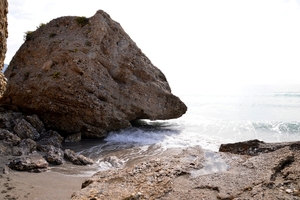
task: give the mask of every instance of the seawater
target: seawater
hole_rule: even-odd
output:
[[[172,148],[183,148],[199,146],[210,151],[218,151],[220,144],[236,142],[254,139],[258,139],[267,142],[273,142],[296,141],[300,140],[300,85],[253,85],[249,86],[215,89],[212,91],[196,91],[179,94],[177,94],[188,107],[187,113],[178,119],[159,121],[140,120],[133,123],[133,127],[109,133],[108,137],[102,140],[85,140],[75,146],[65,146],[73,149],[77,152],[97,160],[96,166],[97,170],[105,170],[114,167],[102,158],[109,156],[114,156],[120,160],[125,164],[133,160],[157,155],[166,150]]]

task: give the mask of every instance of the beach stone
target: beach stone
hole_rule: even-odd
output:
[[[31,139],[25,139],[21,140],[21,141],[18,146],[14,146],[12,149],[13,151],[12,150],[12,155],[14,156],[29,155],[31,153],[35,152],[36,150],[37,145],[36,145],[35,141],[34,141]]]
[[[64,154],[65,159],[76,165],[86,165],[95,163],[93,161],[93,160],[86,157],[82,155],[78,155],[73,151],[69,149],[65,149]]]
[[[40,133],[44,132],[45,130],[45,128],[43,122],[41,121],[37,115],[29,115],[31,116],[26,116],[25,119],[27,121]]]
[[[81,165],[83,164],[79,161],[75,152],[69,149],[65,149],[64,154],[65,159],[76,165]]]
[[[0,107],[0,128],[8,130],[12,132],[14,131],[14,127],[16,126],[17,122],[17,120],[19,120],[23,118],[23,114],[19,112],[16,112],[4,109],[5,108]]]
[[[108,163],[108,165],[113,167],[115,168],[119,168],[123,166],[124,165],[124,161],[121,160],[115,156],[110,156],[103,158],[101,161],[101,162]]]
[[[101,138],[106,136],[108,132],[131,126],[131,121],[138,119],[163,120],[181,117],[187,110],[186,105],[176,96],[171,93],[171,89],[164,74],[155,66],[137,46],[118,23],[112,20],[108,14],[100,10],[91,18],[67,16],[54,19],[26,36],[26,40],[13,58],[5,73],[8,80],[7,88],[0,103],[8,106],[14,105],[26,113],[38,115],[48,129],[56,130],[67,135],[81,132],[83,137]]]
[[[83,165],[89,165],[94,164],[94,161],[93,160],[82,155],[78,155],[77,158],[81,163]]]
[[[47,169],[48,165],[48,163],[42,156],[38,155],[31,155],[33,156],[29,156],[17,158],[8,163],[8,167],[14,170],[21,171],[40,172],[44,171]]]
[[[50,163],[55,165],[59,165],[63,164],[64,160],[64,152],[59,148],[55,147],[51,145],[49,145],[50,147],[48,151],[45,156],[46,161]]]
[[[36,151],[37,146],[36,142],[31,139],[23,139],[18,146],[19,148],[20,153],[21,151],[21,155],[29,155],[27,154],[32,153]]]
[[[28,122],[24,119],[19,119],[21,120],[17,120],[17,123],[15,127],[14,128],[14,133],[20,137],[21,139],[25,139],[29,138],[33,140],[37,140],[40,136],[40,135],[34,127]]]
[[[21,139],[16,135],[5,129],[0,129],[0,140],[4,140],[9,143],[10,143],[14,146],[18,145],[20,143]]]
[[[52,145],[57,148],[62,148],[63,137],[57,132],[52,130],[49,130],[41,135],[41,137],[37,142],[39,150],[43,148],[40,146],[51,145]]]
[[[36,142],[31,139],[25,139],[21,140],[21,141],[18,146],[16,146],[12,147],[12,154],[13,156],[17,156],[28,155],[36,151],[37,150],[37,146]]]

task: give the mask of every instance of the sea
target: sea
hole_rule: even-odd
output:
[[[81,173],[91,173],[95,171],[101,171],[124,166],[134,160],[141,158],[158,155],[169,149],[176,148],[186,148],[198,146],[210,152],[217,152],[221,144],[226,143],[231,143],[249,140],[256,139],[266,142],[275,142],[300,141],[300,85],[249,85],[247,86],[233,86],[228,88],[220,87],[216,87],[212,90],[185,92],[176,95],[187,105],[188,109],[186,113],[181,117],[177,119],[159,121],[141,120],[133,122],[132,127],[109,133],[107,137],[101,140],[91,139],[86,139],[76,144],[64,144],[64,148],[68,148],[72,149],[76,152],[82,154],[95,160],[96,164],[92,166],[90,170],[81,170]],[[75,167],[69,168],[65,166],[59,169],[60,172],[70,173]],[[77,170],[76,174],[81,174]]]

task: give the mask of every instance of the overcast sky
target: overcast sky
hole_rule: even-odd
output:
[[[208,88],[212,86],[219,87],[226,85],[253,84],[300,84],[300,0],[168,0],[55,0],[8,0],[9,5],[8,23],[9,27],[8,50],[5,63],[9,63],[15,53],[23,42],[24,31],[35,30],[40,23],[46,23],[55,18],[62,16],[72,15],[89,17],[95,14],[97,10],[101,9],[105,11],[116,21],[120,23],[123,28],[149,58],[155,66],[161,69],[166,76],[173,90],[180,92],[189,88],[202,87]]]

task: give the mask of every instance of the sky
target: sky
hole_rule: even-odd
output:
[[[9,37],[8,42],[8,49],[5,61],[8,64],[23,42],[24,31],[35,30],[40,23],[46,23],[55,18],[63,16],[82,16],[91,17],[100,9],[108,13],[112,19],[120,23],[123,28],[137,45],[153,63],[157,67],[165,74],[173,91],[179,93],[189,90],[209,90],[213,88],[233,87],[238,85],[259,84],[300,84],[300,0],[168,0],[80,0],[8,0],[9,5],[8,22]]]

